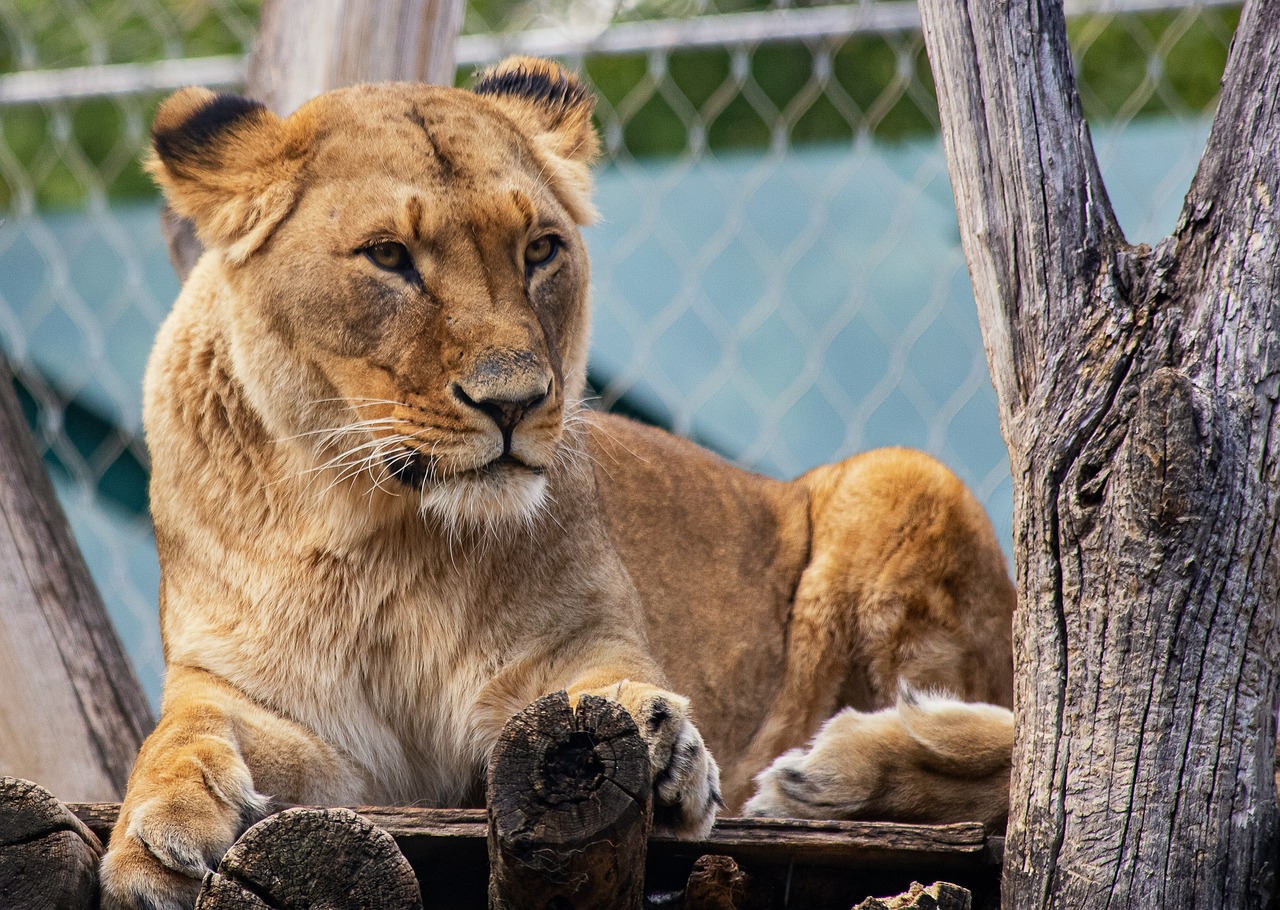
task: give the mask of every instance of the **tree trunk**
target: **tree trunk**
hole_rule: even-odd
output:
[[[1050,0],[921,0],[924,29],[938,90],[947,157],[1013,477],[1019,609],[1015,615],[1017,736],[1004,886],[1006,908],[1264,908],[1276,892],[1277,813],[1273,766],[1277,693],[1277,553],[1280,362],[1280,221],[1280,0],[1246,3],[1224,77],[1223,95],[1205,154],[1175,233],[1153,248],[1126,244],[1109,206],[1075,90],[1061,5]]]
[[[139,747],[154,723],[143,692],[124,653],[31,440],[30,433],[15,394],[7,361],[0,355],[0,692],[5,702],[0,711],[0,774],[35,781],[66,801],[118,801]]]
[[[307,100],[327,90],[363,82],[390,81],[421,81],[450,85],[454,82],[456,39],[463,21],[464,0],[310,0],[305,5],[283,0],[263,0],[258,33],[249,64],[247,92],[283,117]],[[171,263],[183,281],[203,251],[190,222],[165,208],[162,221]]]

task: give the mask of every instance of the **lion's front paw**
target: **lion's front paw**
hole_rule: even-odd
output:
[[[270,813],[269,801],[253,790],[248,770],[238,758],[221,766],[194,760],[150,786],[141,801],[124,809],[101,867],[102,900],[105,910],[188,910],[194,905],[204,874],[214,868],[239,835],[249,825]]]
[[[720,788],[720,771],[691,718],[688,699],[653,686],[625,681],[597,693],[622,704],[631,715],[648,747],[655,800],[655,825],[695,839],[705,837],[712,827],[716,813],[723,805]]]

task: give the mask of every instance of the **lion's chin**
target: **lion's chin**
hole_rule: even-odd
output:
[[[420,508],[423,514],[435,517],[453,529],[494,530],[508,525],[529,526],[547,505],[547,480],[545,474],[527,469],[511,469],[471,471],[428,484],[423,488]]]

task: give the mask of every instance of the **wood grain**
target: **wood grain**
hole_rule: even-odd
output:
[[[44,467],[36,453],[27,424],[15,394],[7,362],[0,355],[0,690],[5,696],[0,713],[0,774],[36,781],[65,800],[119,799],[140,743],[153,724],[151,712],[69,528]]]
[[[1276,893],[1277,813],[1272,761],[1280,681],[1280,565],[1275,544],[1280,507],[1280,342],[1280,224],[1275,209],[1280,179],[1280,0],[1246,3],[1224,77],[1223,95],[1204,157],[1174,234],[1152,247],[1127,244],[1111,211],[1076,94],[1061,3],[921,0],[922,20],[938,92],[949,171],[1012,469],[1019,608],[1015,615],[1017,729],[1004,898],[1006,908],[1265,907]]]

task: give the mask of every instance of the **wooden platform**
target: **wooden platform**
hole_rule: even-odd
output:
[[[912,881],[949,880],[974,892],[974,908],[997,907],[1004,838],[989,835],[977,824],[930,826],[878,823],[722,818],[705,841],[683,841],[659,833],[651,837],[646,870],[646,907],[677,907],[694,861],[706,854],[732,856],[750,876],[762,907],[838,908],[846,910],[867,896],[904,892]],[[485,908],[488,879],[487,826],[485,810],[449,810],[414,808],[355,807],[357,812],[392,835],[418,876],[427,907]],[[81,803],[67,806],[106,844],[118,811],[117,804]]]

